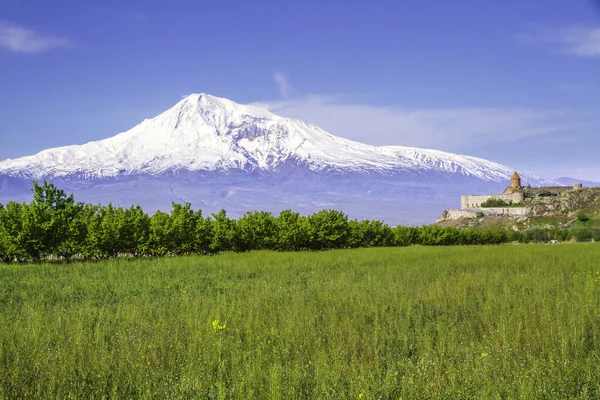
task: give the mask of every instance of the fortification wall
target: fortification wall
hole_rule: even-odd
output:
[[[532,209],[529,207],[509,207],[503,208],[500,207],[496,208],[482,208],[476,211],[482,212],[486,215],[491,215],[508,216],[515,217],[528,216],[532,215]]]
[[[512,194],[498,194],[494,195],[474,196],[461,196],[461,209],[468,209],[479,208],[481,204],[490,199],[496,199],[505,201],[507,203],[521,203],[524,199],[524,195],[521,193],[514,193]]]
[[[491,215],[495,216],[518,217],[533,216],[533,209],[529,207],[506,207],[504,208],[498,207],[496,208],[473,208],[461,210],[445,210],[440,218],[435,221],[437,223],[449,220],[456,220],[462,218],[473,218],[477,216],[477,213],[482,213],[486,216]]]
[[[442,222],[448,220],[456,220],[462,218],[472,218],[476,216],[476,212],[473,208],[473,210],[445,210],[442,215],[441,217],[436,220],[436,223]]]

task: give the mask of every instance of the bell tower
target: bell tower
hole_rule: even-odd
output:
[[[521,179],[517,172],[515,171],[512,176],[510,182],[510,186],[515,189],[518,189],[522,187],[521,184]]]

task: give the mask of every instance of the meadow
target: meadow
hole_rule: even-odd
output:
[[[600,244],[582,244],[383,248],[281,253],[266,251],[199,256],[125,259],[89,262],[0,266],[0,398],[158,399],[162,398],[217,399],[459,399],[566,398],[593,399],[600,398]]]

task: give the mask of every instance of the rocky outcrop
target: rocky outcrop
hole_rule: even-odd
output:
[[[554,196],[537,196],[533,198],[525,199],[525,202],[532,208],[534,216],[560,216],[573,217],[586,209],[594,209],[600,207],[600,188],[585,188],[579,190],[567,191]]]
[[[534,226],[547,227],[568,227],[582,217],[593,220],[600,219],[600,187],[592,188],[572,189],[549,191],[545,191],[546,195],[531,195],[523,199],[524,207],[492,208],[475,208],[456,210],[445,210],[440,218],[435,221],[442,226],[468,227],[479,226],[487,226],[504,227],[516,230],[527,229]]]

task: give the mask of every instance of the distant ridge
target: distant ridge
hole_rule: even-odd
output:
[[[595,182],[577,179],[575,178],[565,177],[561,177],[553,180],[555,181],[562,185],[569,186],[579,183],[583,184],[585,186],[589,187],[593,187],[600,186],[600,182]]]

